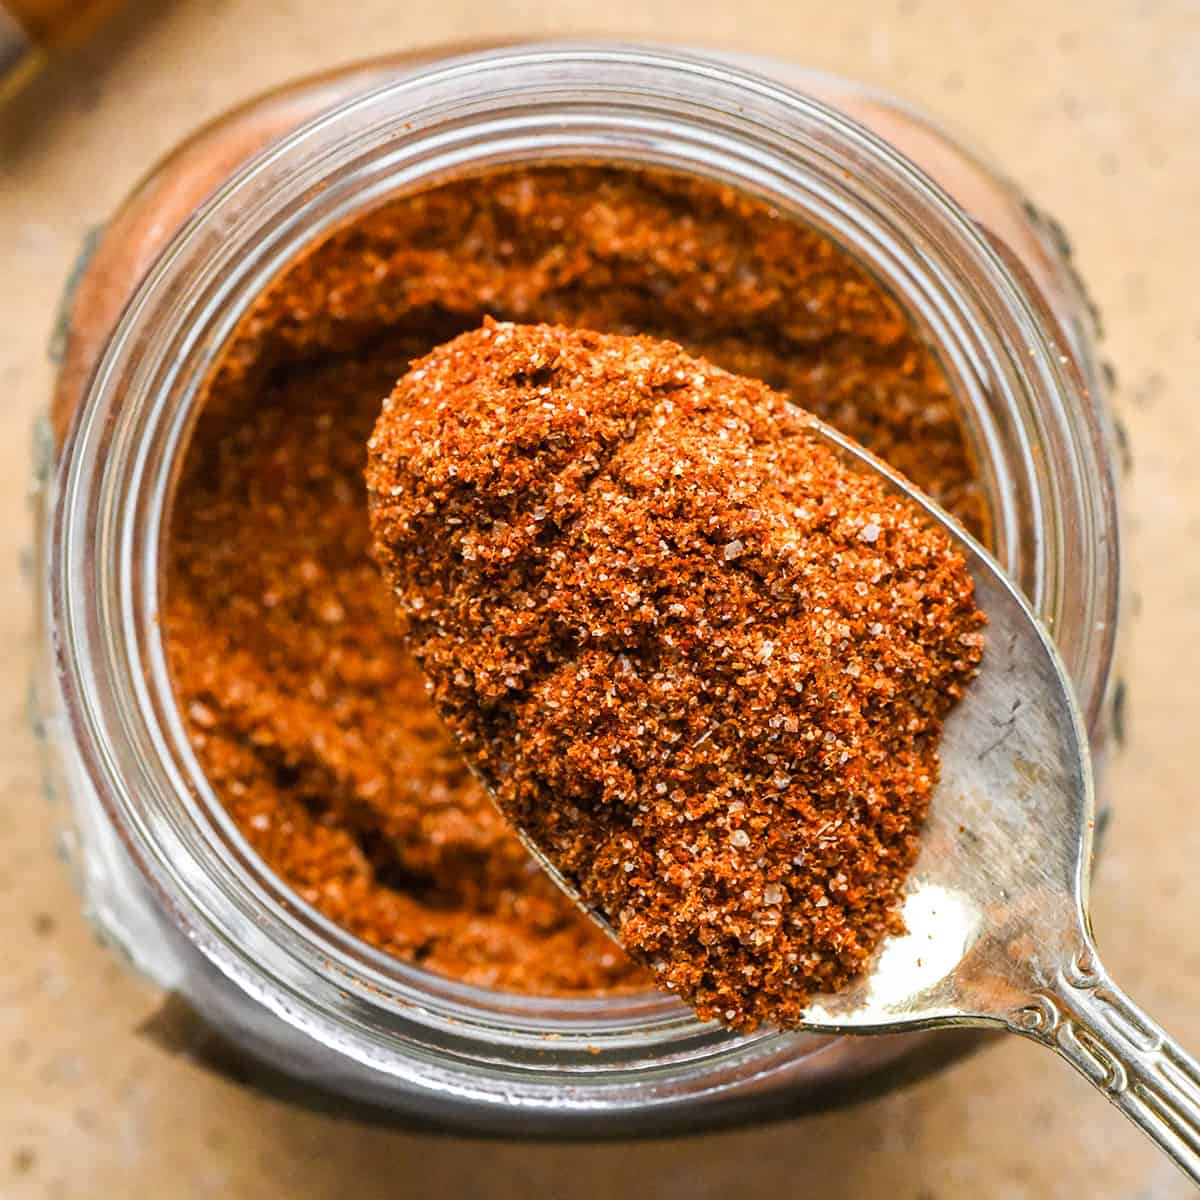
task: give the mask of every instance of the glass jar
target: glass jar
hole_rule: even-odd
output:
[[[294,896],[242,841],[194,760],[175,704],[157,624],[166,509],[205,378],[242,313],[281,269],[326,232],[398,191],[499,164],[590,160],[652,164],[723,179],[828,232],[898,295],[939,351],[958,400],[990,503],[994,551],[1054,632],[1100,750],[1108,740],[1118,593],[1118,551],[1112,444],[1092,316],[1068,262],[1064,240],[1005,180],[895,101],[854,85],[771,62],[628,47],[529,45],[418,65],[412,60],[369,63],[272,93],[199,132],[141,184],[98,241],[67,306],[58,385],[42,446],[44,662],[36,693],[53,790],[70,802],[69,844],[92,919],[141,969],[253,1056],[328,1094],[480,1129],[609,1133],[694,1126],[815,1099],[891,1065],[940,1057],[941,1034],[845,1039],[765,1032],[743,1037],[697,1023],[675,1000],[656,995],[564,999],[513,995],[465,986],[380,954],[333,925]]]

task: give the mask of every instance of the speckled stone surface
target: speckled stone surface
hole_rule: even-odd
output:
[[[83,238],[158,157],[197,124],[271,83],[360,55],[470,36],[604,32],[693,39],[772,52],[880,84],[939,114],[988,152],[1071,230],[1079,263],[1107,319],[1109,352],[1119,369],[1136,465],[1128,500],[1133,584],[1128,753],[1115,767],[1117,813],[1096,885],[1095,922],[1105,958],[1126,987],[1195,1050],[1200,1048],[1200,825],[1190,746],[1200,719],[1200,406],[1200,314],[1195,287],[1200,241],[1200,7],[1192,0],[1010,0],[845,0],[840,4],[788,5],[772,0],[614,0],[601,8],[581,0],[444,0],[433,6],[370,0],[333,8],[313,0],[191,0],[170,5],[136,4],[89,49],[47,75],[0,119],[0,562],[0,638],[7,660],[0,702],[0,1190],[3,1200],[146,1196],[310,1200],[412,1196],[686,1197],[835,1195],[868,1200],[1019,1200],[1023,1197],[1170,1200],[1192,1192],[1138,1134],[1051,1056],[1014,1038],[889,1097],[779,1125],[682,1140],[588,1146],[528,1145],[379,1131],[266,1100],[162,1048],[138,1029],[157,1007],[157,996],[95,943],[54,854],[54,817],[44,802],[24,708],[31,647],[29,584],[17,568],[31,545],[25,499],[30,425],[50,386],[46,348],[61,287]]]

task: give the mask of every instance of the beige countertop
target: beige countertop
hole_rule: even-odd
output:
[[[1200,313],[1195,282],[1200,264],[1200,5],[1188,0],[855,0],[807,5],[768,0],[615,0],[601,7],[579,0],[442,0],[434,6],[367,0],[337,7],[311,0],[186,0],[135,5],[83,54],[54,68],[0,118],[0,562],[0,641],[9,660],[0,710],[0,1199],[228,1196],[237,1200],[415,1196],[687,1197],[824,1195],[895,1200],[1016,1200],[1025,1196],[1166,1200],[1191,1191],[1126,1121],[1048,1054],[1014,1039],[886,1098],[773,1126],[681,1140],[587,1146],[521,1145],[370,1129],[266,1100],[164,1049],[139,1030],[157,997],[94,942],[54,853],[54,818],[44,801],[24,708],[31,653],[28,581],[17,565],[31,545],[25,498],[30,427],[52,377],[45,351],[60,291],[82,239],[158,157],[197,124],[267,85],[360,55],[469,37],[601,32],[692,40],[767,51],[877,83],[941,115],[996,159],[1071,231],[1079,264],[1104,314],[1134,448],[1135,480],[1127,496],[1133,589],[1128,750],[1115,769],[1116,816],[1096,883],[1095,924],[1106,960],[1125,986],[1193,1049],[1200,1049],[1200,831],[1189,751],[1179,746],[1200,726],[1200,405]]]

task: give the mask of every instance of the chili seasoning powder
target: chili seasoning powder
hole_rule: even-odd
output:
[[[758,381],[732,375],[665,342],[554,327],[487,323],[417,361],[389,396],[370,442],[367,473],[375,548],[440,714],[503,811],[608,921],[625,949],[702,1016],[741,1029],[797,1025],[812,990],[835,990],[859,973],[884,932],[901,928],[898,902],[937,774],[940,724],[981,660],[983,620],[962,555],[913,503],[841,461],[816,435],[806,414]]]
[[[667,337],[731,370],[764,380],[884,456],[978,532],[985,532],[983,503],[947,380],[901,306],[848,255],[814,230],[731,188],[702,179],[622,167],[545,165],[457,179],[392,200],[334,233],[289,267],[252,308],[223,352],[185,457],[170,523],[163,633],[181,713],[211,787],[254,849],[306,901],[361,938],[400,958],[472,984],[519,991],[566,994],[645,986],[645,977],[541,875],[468,773],[427,700],[370,556],[363,472],[366,443],[380,402],[412,361],[487,315]]]

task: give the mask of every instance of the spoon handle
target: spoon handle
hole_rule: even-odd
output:
[[[1114,984],[1089,942],[1084,944],[1048,987],[1034,993],[1029,1004],[1018,1011],[1013,1027],[1057,1051],[1157,1143],[1194,1182],[1200,1185],[1200,1064]]]

